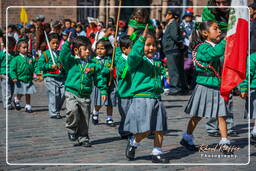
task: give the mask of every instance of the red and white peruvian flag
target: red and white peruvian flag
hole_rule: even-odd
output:
[[[226,40],[227,40],[226,44],[224,64],[222,72],[222,78],[220,90],[221,95],[227,102],[232,89],[234,88],[241,82],[246,78],[246,65],[248,49],[248,43],[249,39],[248,38],[249,28],[248,26],[249,20],[247,4],[247,0],[232,0],[229,18],[228,29]]]

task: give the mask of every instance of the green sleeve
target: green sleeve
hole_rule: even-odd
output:
[[[122,52],[120,47],[118,47],[120,46],[116,47],[115,60],[115,64],[116,68],[117,76],[120,77],[124,71],[126,66],[125,64],[126,62],[125,63],[123,58],[122,60]]]
[[[146,39],[147,38],[145,38],[141,36],[140,36],[138,40],[136,41],[131,50],[128,56],[128,60],[127,60],[129,68],[130,71],[134,71],[139,66],[143,59],[144,53],[144,46]]]
[[[47,55],[46,50],[44,55],[44,53],[42,53],[42,54],[38,60],[37,69],[35,70],[39,71],[43,71],[46,72],[52,69],[52,65],[50,63],[46,62],[46,58],[45,53]],[[46,57],[50,58],[49,57],[49,56]]]
[[[255,75],[256,69],[256,58],[252,58],[251,56],[250,61],[250,68],[249,66],[249,62],[247,61],[246,75],[246,79],[242,82],[240,84],[240,91],[243,92],[247,92],[248,90],[248,85],[249,73],[250,75],[251,80]],[[249,56],[248,59],[249,61]]]
[[[226,42],[227,41],[223,40],[215,46],[213,47],[210,45],[205,43],[199,46],[197,50],[197,54],[196,58],[198,59],[196,60],[207,61],[217,61],[224,55]],[[199,54],[200,52],[200,55],[198,55]]]
[[[11,61],[10,66],[10,76],[12,80],[15,79],[17,79],[17,73],[16,75],[17,71],[17,57],[16,57]]]
[[[117,46],[115,49],[115,63],[117,63],[118,62],[120,57],[121,57],[122,53],[120,46]]]
[[[212,21],[216,21],[215,15],[211,12],[209,8],[204,8],[202,14],[202,21],[207,21],[211,20]]]
[[[61,63],[62,63],[64,70],[68,71],[74,64],[75,61],[74,58],[71,53],[70,48],[70,44],[72,44],[68,41],[66,41],[63,45],[59,55]]]
[[[99,88],[101,92],[101,95],[107,95],[107,77],[105,77],[103,73],[101,71],[101,66],[98,64],[96,64],[95,67],[94,78],[94,82],[95,86]]]

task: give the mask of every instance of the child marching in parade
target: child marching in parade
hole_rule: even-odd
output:
[[[43,71],[44,82],[46,87],[48,91],[48,114],[50,118],[58,119],[62,118],[60,113],[64,99],[64,89],[65,73],[60,62],[58,47],[59,45],[59,37],[57,33],[52,33],[48,35],[49,43],[49,49],[44,52],[43,52],[38,61],[38,71]]]
[[[165,132],[167,130],[166,111],[160,98],[163,92],[163,88],[161,80],[161,76],[165,75],[165,70],[161,65],[161,61],[155,61],[151,58],[155,55],[157,49],[156,46],[156,41],[153,33],[148,34],[148,29],[147,25],[142,35],[133,46],[128,58],[128,64],[132,79],[131,90],[131,94],[133,94],[133,98],[132,103],[128,111],[125,121],[124,127],[124,131],[128,131],[134,134],[134,139],[128,142],[126,150],[126,157],[130,160],[135,160],[135,150],[139,145],[140,141],[149,135],[153,132],[155,136],[154,143],[154,147],[152,153],[152,162],[161,163],[165,163],[169,161],[163,157],[161,147],[162,147],[164,130]]]
[[[63,65],[64,70],[68,71],[67,78],[65,84],[66,90],[65,94],[66,100],[66,106],[67,110],[66,115],[66,125],[68,136],[71,141],[75,141],[78,140],[78,145],[81,145],[85,147],[91,147],[91,144],[89,140],[89,134],[88,134],[91,103],[90,97],[92,90],[93,82],[100,89],[101,93],[102,101],[105,101],[107,97],[107,83],[106,78],[102,76],[100,66],[90,59],[89,58],[91,54],[91,44],[89,39],[83,36],[78,36],[74,41],[72,49],[73,53],[74,51],[75,56],[72,55],[70,49],[71,41],[70,43],[69,38],[63,45],[62,49],[60,53],[60,60]]]
[[[6,42],[5,37],[3,37],[3,41],[5,49],[1,50],[0,53],[0,79],[2,92],[2,96],[3,108],[6,109],[6,108],[9,110],[13,109],[12,103],[12,99],[14,91],[14,84],[10,78],[9,76],[10,74],[9,66],[11,61],[14,57],[15,56],[14,52],[14,48],[16,44],[16,40],[12,37],[8,37],[8,44],[6,47]],[[6,71],[6,56],[7,54],[8,66],[8,74]],[[6,96],[6,90],[7,92],[7,98]],[[7,84],[7,88],[6,86]],[[7,99],[7,102],[6,100]]]
[[[153,27],[152,22],[149,17],[149,10],[145,8],[136,8],[133,12],[130,19],[128,23],[128,26],[127,35],[129,35],[131,40],[134,42],[136,41],[143,32],[147,24],[148,24],[148,29],[150,30],[154,30],[154,25]]]
[[[230,142],[227,137],[227,126],[226,122],[225,117],[228,113],[226,103],[220,95],[220,60],[223,56],[225,51],[226,40],[221,40],[221,32],[217,23],[213,21],[203,21],[193,33],[192,36],[192,41],[190,47],[193,51],[193,59],[195,63],[196,73],[197,74],[196,81],[197,84],[188,103],[186,107],[185,112],[191,116],[191,118],[188,123],[186,133],[183,134],[180,143],[189,150],[194,151],[198,150],[194,143],[194,139],[193,134],[195,128],[202,117],[212,118],[217,117],[219,124],[219,128],[221,136],[221,140],[219,141],[219,145],[225,147],[230,147]],[[224,154],[230,154],[233,153],[227,149],[229,148],[224,148],[223,151]]]
[[[130,53],[132,46],[132,40],[129,39],[129,36],[124,36],[119,38],[119,45],[116,49],[115,59],[115,63],[117,71],[117,80],[118,82],[117,87],[118,105],[118,109],[121,116],[121,120],[119,126],[119,133],[122,139],[127,139],[129,135],[131,137],[131,133],[124,131],[123,129],[126,116],[132,102],[132,98],[131,89],[131,73],[130,73],[127,61],[129,53]]]
[[[28,50],[28,44],[26,40],[23,39],[18,41],[17,46],[17,50],[20,54],[17,56],[11,61],[10,66],[10,76],[15,85],[15,90],[14,92],[16,95],[14,102],[16,110],[20,110],[21,109],[20,102],[22,96],[25,95],[25,100],[26,104],[25,107],[25,111],[29,113],[32,113],[32,107],[30,103],[31,101],[31,94],[37,93],[34,85],[32,81],[33,79],[33,73],[34,75],[36,60],[29,56],[27,56]]]
[[[106,101],[107,102],[103,102],[100,95],[101,91],[96,87],[95,86],[93,95],[94,103],[94,109],[92,115],[92,120],[93,124],[98,124],[99,115],[99,111],[103,105],[107,106],[107,110],[106,123],[107,125],[112,127],[115,126],[112,117],[113,111],[113,107],[116,106],[116,95],[114,79],[113,78],[110,85],[108,88],[108,97]],[[112,60],[111,58],[113,50],[112,46],[109,40],[103,38],[99,40],[96,44],[96,51],[97,57],[93,59],[97,64],[101,65],[101,71],[107,79],[108,84],[110,80],[110,72],[112,75],[112,71],[110,69]]]
[[[247,67],[247,76],[246,78],[240,85],[241,98],[246,99],[245,108],[245,118],[248,118],[253,119],[254,123],[254,126],[251,132],[251,143],[252,143],[256,144],[256,72],[256,53],[252,53],[250,56],[250,67],[251,68]],[[250,113],[247,112],[249,112],[248,107],[248,77],[250,73]]]

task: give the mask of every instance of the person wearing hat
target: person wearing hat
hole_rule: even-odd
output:
[[[61,38],[58,49],[60,51],[62,48],[62,46],[68,38],[68,32],[67,31],[63,31],[61,34]]]
[[[186,94],[188,89],[185,81],[184,70],[184,60],[182,55],[183,43],[183,39],[182,37],[180,28],[175,16],[178,16],[178,11],[175,9],[172,8],[168,9],[166,14],[165,17],[167,24],[165,31],[163,35],[162,43],[163,47],[163,51],[168,61],[167,66],[168,64],[168,69],[170,80],[170,90],[169,94],[171,95]]]
[[[180,25],[182,30],[182,34],[184,38],[183,43],[185,50],[184,68],[185,76],[187,82],[190,89],[193,89],[195,86],[195,81],[193,78],[193,67],[192,56],[192,52],[189,48],[190,41],[190,37],[195,26],[195,24],[193,20],[193,12],[189,11],[189,9],[187,9],[184,14],[183,19]]]

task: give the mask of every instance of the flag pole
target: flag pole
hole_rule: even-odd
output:
[[[46,31],[44,31],[45,36],[46,40],[50,53],[51,58],[53,62],[53,64],[56,64],[54,59],[52,51],[50,45]]]
[[[120,13],[121,11],[122,0],[119,0],[119,5],[117,19],[116,23],[116,27],[114,41],[114,46],[113,50],[112,57],[111,67],[110,67],[112,70],[112,72],[110,72],[110,79],[108,85],[109,86],[110,86],[113,79],[113,69],[114,61],[115,53],[116,45],[117,37],[119,26]]]

